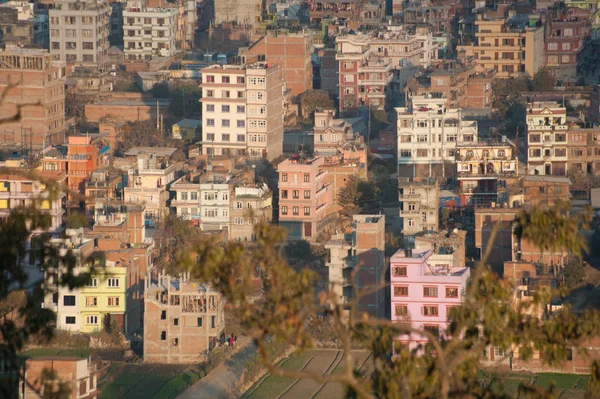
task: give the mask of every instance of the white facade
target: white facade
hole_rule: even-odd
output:
[[[110,22],[111,8],[105,0],[99,0],[92,2],[83,2],[76,0],[57,0],[54,9],[49,9],[50,31],[50,51],[54,59],[71,63],[98,64],[106,57],[109,44],[108,37],[110,33]]]
[[[143,1],[128,1],[127,6],[123,13],[124,45],[125,60],[150,60],[155,57],[159,56],[164,57],[170,57],[176,54],[177,9],[169,9],[147,8],[143,7]]]
[[[434,98],[429,94],[425,96],[413,96],[409,107],[397,108],[398,165],[419,164],[428,165],[446,162],[456,163],[456,149],[457,143],[469,143],[477,141],[477,123],[473,121],[462,121],[460,109],[446,109],[446,98]]]
[[[230,224],[230,189],[228,183],[225,182],[221,183],[204,183],[200,184],[200,203],[201,225],[201,230],[220,230],[224,228],[228,228]]]
[[[272,160],[282,154],[283,145],[283,96],[284,86],[276,66],[268,67],[264,64],[255,64],[245,68],[233,65],[218,65],[203,69],[202,86],[202,153],[208,155],[249,155],[253,157],[265,157]]]

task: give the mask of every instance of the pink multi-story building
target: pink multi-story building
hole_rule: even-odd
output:
[[[321,230],[331,221],[326,217],[333,202],[331,187],[326,178],[327,172],[322,169],[324,157],[309,158],[299,155],[295,156],[280,163],[277,168],[279,175],[279,224],[287,230],[289,240],[303,240],[314,241]]]
[[[448,317],[451,309],[460,305],[465,288],[470,275],[470,269],[461,264],[457,264],[453,248],[449,247],[439,247],[434,250],[415,250],[407,249],[397,251],[390,260],[391,302],[391,321],[408,321],[415,329],[426,329],[437,335],[443,335],[449,326]],[[402,335],[398,339],[405,343],[415,344],[424,343],[428,340],[422,336],[416,336]]]

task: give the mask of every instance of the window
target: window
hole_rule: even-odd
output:
[[[120,287],[119,286],[119,279],[117,278],[109,278],[107,281],[107,287],[116,288]]]
[[[65,45],[66,49],[69,50],[73,50],[77,48],[77,43],[75,42],[66,42]]]
[[[562,43],[562,50],[570,50],[570,43],[568,42],[566,43]]]
[[[228,76],[221,76],[221,83],[230,83],[230,77]]]
[[[288,213],[288,208],[287,206],[283,206],[282,205],[281,210],[282,215],[287,215]]]
[[[164,341],[166,340],[166,331],[161,331],[161,340]]]
[[[354,82],[354,75],[348,74],[344,74],[344,82]]]
[[[225,142],[229,142],[230,140],[230,134],[222,134],[222,141]]]
[[[292,195],[294,200],[295,199],[299,199],[299,190],[293,190]]]
[[[190,199],[193,200],[197,200],[198,198],[198,193],[196,192],[191,192],[190,195]]]
[[[188,199],[188,193],[186,192],[181,192],[180,195],[180,199],[184,201]]]
[[[244,223],[244,218],[239,217],[235,217],[237,218],[234,218],[234,224],[239,225],[245,224]]]
[[[97,287],[97,282],[99,281],[95,278],[91,278],[86,284],[85,286],[88,287]]]
[[[244,128],[245,126],[245,120],[237,120],[237,127],[240,128]]]
[[[82,23],[85,24],[92,24],[93,22],[93,17],[89,16],[89,17],[84,16],[83,18],[82,16]]]
[[[238,76],[237,79],[237,83],[240,84],[244,84],[245,82],[245,77],[242,77]]]
[[[437,325],[426,325],[422,328],[427,331],[429,332],[436,337],[439,337],[439,326]]]
[[[408,314],[408,309],[407,305],[395,305],[395,315],[398,316],[407,316]]]
[[[237,98],[244,98],[244,91],[237,91]]]
[[[237,113],[245,113],[245,106],[242,106],[238,105],[236,109],[237,111]]]
[[[415,220],[413,219],[408,219],[408,226],[411,227],[415,227]]]
[[[51,29],[51,36],[56,37],[60,35],[59,30],[60,29]]]
[[[82,48],[85,50],[93,50],[94,48],[94,43],[92,42],[83,42],[82,44]]]
[[[405,266],[395,266],[397,267],[393,267],[393,276],[396,277],[406,277],[407,275],[407,267]]]
[[[304,182],[310,182],[310,174],[304,174]]]
[[[163,320],[166,320],[166,310],[162,310],[161,313],[161,318],[159,319]]]
[[[83,54],[82,58],[84,62],[93,62],[94,60],[94,56],[89,54]]]
[[[206,140],[209,141],[214,141],[215,137],[216,136],[212,133],[208,133],[206,136]]]
[[[76,322],[76,317],[72,316],[67,316],[65,319],[65,324],[75,324]]]
[[[436,287],[424,287],[423,290],[423,296],[426,297],[437,297],[438,295],[438,288]]]
[[[51,47],[54,50],[59,50],[60,48],[60,43],[58,42],[52,42]]]
[[[97,306],[97,297],[86,297],[86,306],[89,307],[93,307]]]
[[[120,301],[119,297],[109,297],[108,300],[108,306],[119,306]]]
[[[206,121],[206,125],[210,127],[214,127],[215,125],[215,120],[213,119],[207,119]]]
[[[310,207],[304,207],[304,214],[305,216],[309,216],[310,214]]]
[[[178,326],[179,322],[179,319],[178,318],[174,318],[173,320],[173,324],[174,326]]]
[[[346,87],[345,89],[344,87],[344,94],[349,95],[355,94],[354,93],[354,88],[350,88]]]
[[[237,142],[245,142],[245,135],[241,134],[243,135],[237,135]]]
[[[75,306],[75,296],[73,295],[67,295],[63,297],[63,305],[66,306]]]
[[[86,324],[97,325],[98,323],[98,317],[95,315],[89,315],[91,316],[86,316]]]
[[[281,178],[282,182],[286,182],[288,181],[288,177],[287,173],[282,173]]]
[[[223,90],[222,93],[222,98],[230,98],[230,91],[226,90]]]
[[[198,317],[197,320],[197,327],[202,327],[203,325],[203,319],[202,317]]]
[[[309,190],[304,190],[304,199],[310,199],[311,195],[309,194],[311,194]]]
[[[408,286],[394,286],[394,296],[397,297],[404,297],[408,296]]]
[[[425,316],[438,316],[439,314],[438,306],[423,306],[422,309],[422,314]]]
[[[215,108],[214,104],[207,104],[206,109],[207,112],[214,112]]]
[[[299,215],[299,208],[298,206],[294,206],[293,209],[293,215]]]
[[[212,90],[206,90],[206,97],[209,98],[213,98],[214,96],[214,91]]]
[[[568,55],[563,55],[561,59],[561,63],[570,63],[570,56]]]
[[[216,316],[211,316],[211,328],[216,328]]]
[[[449,298],[458,298],[458,288],[454,287],[446,287],[446,297]]]
[[[558,43],[554,42],[550,42],[552,43],[548,43],[548,50],[558,50]]]
[[[288,197],[288,190],[281,190],[281,198],[283,199],[287,199]]]
[[[178,346],[178,338],[173,338],[172,341],[172,346]]]
[[[222,120],[222,127],[230,127],[230,120]]]
[[[417,135],[417,142],[424,143],[428,141],[427,139],[427,135]]]
[[[222,112],[227,113],[231,112],[230,111],[230,106],[228,105],[222,105]]]
[[[417,149],[417,153],[416,156],[419,157],[427,157],[428,155],[428,150],[424,149]]]

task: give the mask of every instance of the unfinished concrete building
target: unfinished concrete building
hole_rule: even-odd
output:
[[[145,305],[144,320],[144,361],[162,363],[197,363],[205,360],[209,352],[215,348],[224,337],[224,308],[221,294],[209,287],[189,280],[189,275],[183,275],[179,278],[173,278],[163,273],[153,276],[149,273],[146,279],[145,295],[144,300]]]

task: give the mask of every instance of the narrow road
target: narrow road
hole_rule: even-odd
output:
[[[177,397],[180,399],[229,399],[238,397],[235,392],[245,364],[250,357],[256,353],[256,348],[249,337],[240,337],[238,340],[238,351],[222,364],[216,368],[205,377],[189,388]]]

